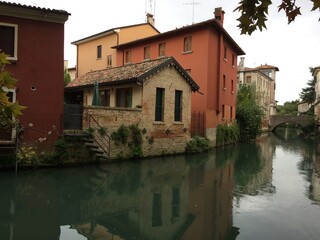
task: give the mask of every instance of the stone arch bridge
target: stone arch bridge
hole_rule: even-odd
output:
[[[302,126],[302,127],[306,126],[312,122],[313,120],[312,116],[308,115],[300,115],[296,116],[290,115],[272,115],[270,118],[270,130],[273,131],[279,126],[282,124],[287,123],[291,123]]]

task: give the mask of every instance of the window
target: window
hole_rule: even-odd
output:
[[[153,193],[152,213],[152,225],[153,227],[162,226],[162,200],[161,193]]]
[[[227,89],[226,88],[226,75],[223,75],[223,90]]]
[[[0,22],[0,49],[4,51],[8,56],[9,54],[8,60],[17,60],[17,50],[18,26],[14,24],[9,24]]]
[[[156,98],[155,115],[155,121],[163,121],[164,119],[164,97],[165,89],[163,88],[156,88]]]
[[[175,102],[174,117],[174,121],[181,122],[182,120],[182,91],[178,90],[176,90],[175,93]]]
[[[247,76],[246,79],[246,83],[249,84],[251,83],[251,76]]]
[[[232,54],[232,66],[235,66],[235,56],[236,55]]]
[[[180,217],[180,203],[181,199],[180,194],[180,188],[176,187],[173,187],[172,190],[172,220],[176,218]]]
[[[105,89],[107,90],[101,90],[100,93],[101,102],[102,106],[110,106],[110,89]]]
[[[144,60],[146,60],[150,59],[150,46],[148,46],[144,48]]]
[[[224,46],[224,58],[226,61],[227,57],[227,48],[225,44]]]
[[[230,110],[230,120],[234,119],[233,118],[233,107],[231,105]]]
[[[160,43],[159,46],[159,57],[162,57],[166,55],[166,44],[164,43]]]
[[[132,108],[132,88],[119,88],[117,89],[116,90],[116,107]]]
[[[102,45],[98,45],[100,46],[97,46],[97,59],[100,59],[102,56]]]
[[[184,47],[183,51],[186,52],[191,52],[192,50],[192,38],[191,36],[189,37],[184,38]]]
[[[222,105],[222,120],[224,120],[225,116],[225,105]]]
[[[126,56],[125,61],[126,59],[125,63],[131,63],[131,51],[129,50],[127,51],[126,52],[125,58]]]
[[[107,58],[107,66],[112,66],[112,55],[108,55]]]
[[[234,93],[234,80],[231,80],[231,92]]]

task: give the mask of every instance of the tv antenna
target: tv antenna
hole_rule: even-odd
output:
[[[187,5],[192,5],[192,24],[194,24],[194,11],[195,5],[199,5],[201,3],[199,2],[195,2],[195,0],[192,0],[192,2],[187,2],[182,4]]]
[[[156,0],[146,0],[146,4],[145,8],[146,6],[145,12],[146,14],[149,13],[153,15],[155,18],[155,10]]]

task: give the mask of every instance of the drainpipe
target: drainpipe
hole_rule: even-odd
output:
[[[117,37],[117,50],[119,50],[118,45],[119,47],[119,41],[120,35],[119,37],[120,29],[116,29],[115,28],[114,33],[116,33]],[[121,52],[122,50],[122,65],[124,65],[124,51],[122,48]]]

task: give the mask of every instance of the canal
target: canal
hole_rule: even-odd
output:
[[[273,135],[264,135],[255,143],[240,144],[216,149],[204,154],[185,156],[178,156],[95,166],[86,166],[74,168],[22,170],[16,175],[10,171],[0,172],[0,240],[7,240],[117,240],[180,240],[283,239],[320,239],[320,154],[316,144],[310,140],[303,140],[287,130]]]

